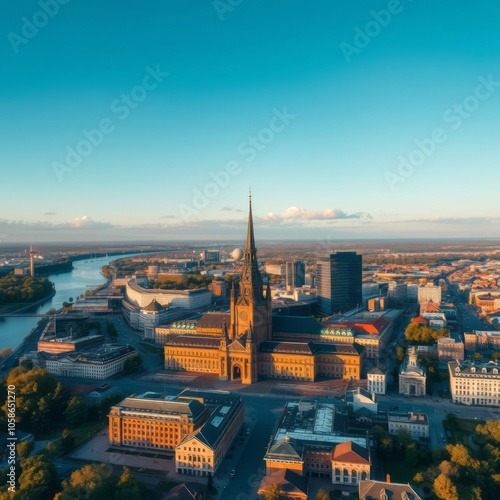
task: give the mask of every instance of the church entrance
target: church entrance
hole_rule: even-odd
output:
[[[416,386],[414,384],[410,384],[409,387],[409,394],[412,395],[416,395]]]
[[[232,374],[232,380],[242,379],[241,378],[241,370],[240,366],[236,365],[233,367]]]

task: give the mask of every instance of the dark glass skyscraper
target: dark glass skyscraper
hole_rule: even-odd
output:
[[[337,252],[317,261],[316,283],[318,302],[318,310],[320,314],[329,315],[350,310],[360,306],[362,303],[362,256],[354,252]]]
[[[304,261],[294,261],[292,262],[286,262],[286,289],[289,291],[295,288],[304,286],[305,282],[306,267]]]

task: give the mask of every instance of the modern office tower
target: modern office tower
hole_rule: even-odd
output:
[[[295,288],[301,287],[305,285],[305,269],[306,269],[304,261],[295,261],[291,262],[286,262],[286,288],[289,292]]]
[[[322,314],[329,315],[350,310],[362,305],[362,256],[354,252],[337,252],[317,261],[317,266],[316,281],[318,301],[318,311]]]

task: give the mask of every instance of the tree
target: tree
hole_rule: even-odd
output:
[[[126,359],[124,363],[124,373],[128,373],[139,370],[143,365],[143,360],[140,354],[138,352],[137,354]]]
[[[482,359],[482,355],[479,353],[477,352],[473,354],[473,359],[476,361],[480,362]]]
[[[89,464],[73,472],[68,481],[63,481],[62,486],[62,492],[55,497],[61,500],[69,500],[86,499],[94,495],[94,498],[99,498],[99,492],[103,490],[107,480],[111,477],[112,469],[105,464]]]
[[[500,360],[500,351],[494,351],[492,355],[492,360],[496,361]]]
[[[25,441],[22,441],[16,445],[17,455],[20,460],[28,458],[28,457],[33,449],[34,449],[34,445],[32,441],[28,440],[23,440]]]
[[[115,500],[141,500],[143,497],[141,484],[137,480],[131,473],[127,467],[124,467],[123,472],[116,486],[115,495],[114,494]]]
[[[405,357],[405,350],[403,347],[399,346],[396,349],[396,355],[398,363],[402,363]]]
[[[70,450],[74,448],[75,444],[75,438],[74,436],[68,428],[64,429],[61,435],[61,442],[62,452],[65,453],[69,452]]]
[[[478,436],[484,437],[491,441],[495,443],[500,443],[500,420],[487,420],[484,424],[480,424],[476,426],[475,431]]]
[[[23,366],[19,366],[10,371],[7,377],[6,385],[12,385],[16,387],[16,421],[22,429],[35,430],[38,426],[46,424],[51,419],[60,420],[62,417],[61,405],[65,406],[67,399],[61,385],[54,376],[48,373],[45,369],[35,368],[29,369]],[[6,402],[1,409],[7,416],[8,410]]]
[[[450,478],[444,474],[440,474],[434,481],[433,485],[435,494],[439,498],[443,500],[460,500],[458,493],[457,488]]]
[[[330,499],[330,495],[324,490],[320,488],[317,492],[314,498],[314,500],[328,500]]]
[[[22,471],[19,477],[19,498],[24,498],[32,500],[42,499],[52,484],[56,476],[54,465],[43,455],[36,455],[20,461]]]
[[[73,396],[69,401],[66,409],[64,413],[65,418],[67,419],[71,426],[76,426],[81,423],[85,421],[87,416],[87,407],[83,400],[77,396]]]
[[[269,483],[264,489],[260,491],[260,495],[262,496],[264,500],[279,500],[280,496],[282,493],[282,487],[280,484],[276,483]]]

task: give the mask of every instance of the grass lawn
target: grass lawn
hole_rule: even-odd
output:
[[[457,419],[444,420],[443,425],[446,431],[447,437],[449,441],[454,444],[463,444],[467,446],[470,444],[468,440],[469,436],[473,435],[475,431],[475,427],[479,424],[483,424],[485,422],[481,420],[471,419],[467,419],[455,418]]]
[[[412,483],[414,477],[416,473],[421,471],[423,467],[421,464],[416,466],[412,467],[407,464],[403,458],[396,456],[391,456],[393,457],[384,458],[383,461],[384,478],[385,474],[389,473],[391,478],[391,482],[400,483]]]

